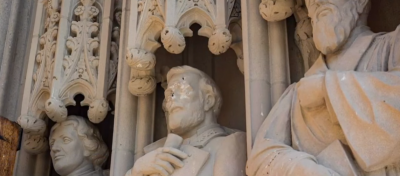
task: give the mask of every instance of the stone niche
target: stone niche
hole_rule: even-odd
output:
[[[166,66],[170,68],[177,66],[188,65],[199,69],[209,75],[215,81],[221,92],[223,101],[221,111],[217,122],[222,125],[233,129],[237,129],[242,131],[246,131],[244,83],[244,77],[236,65],[236,59],[237,57],[234,51],[230,49],[225,53],[217,56],[212,54],[207,47],[208,38],[197,35],[197,31],[201,28],[198,24],[193,24],[190,29],[193,30],[193,37],[189,37],[185,38],[186,42],[186,48],[180,55],[172,54],[166,51],[164,47],[160,47],[155,53],[157,60],[156,69]],[[156,89],[156,104],[154,126],[154,141],[167,136],[167,129],[165,116],[162,107],[162,103],[164,99],[164,90],[159,82]]]
[[[108,155],[111,155],[113,138],[114,118],[114,114],[112,113],[114,110],[114,104],[111,102],[115,101],[111,98],[110,97],[109,102],[110,108],[105,119],[101,122],[97,124],[92,123],[99,131],[102,137],[102,138],[106,145],[110,154]],[[88,112],[89,106],[81,106],[80,102],[85,98],[82,94],[77,94],[74,99],[76,102],[76,106],[67,106],[68,116],[73,115],[82,117],[88,119],[87,110]],[[109,156],[105,163],[103,165],[102,169],[105,170],[110,170],[111,156]],[[49,176],[60,176],[54,169],[53,163],[51,163],[51,167]],[[51,121],[49,121],[49,128],[47,129],[51,129],[55,122]],[[114,96],[109,95],[112,97]]]
[[[211,53],[208,47],[208,38],[199,36],[198,32],[201,27],[197,24],[194,24],[189,27],[193,32],[193,37],[185,37],[186,46],[182,53],[178,54],[172,54],[163,47],[159,47],[154,53],[157,60],[155,67],[156,74],[160,70],[165,67],[171,68],[176,66],[187,65],[194,67],[201,70],[210,76],[221,90],[223,101],[222,109],[218,119],[218,123],[229,128],[246,131],[245,93],[246,95],[244,76],[239,69],[237,65],[237,56],[234,50],[230,49],[226,52],[218,56]],[[371,0],[372,4],[372,8],[368,20],[368,26],[370,26],[373,32],[386,32],[393,31],[400,23],[400,16],[395,14],[399,14],[400,1],[391,0],[393,1]],[[290,74],[291,82],[298,82],[303,76],[306,71],[299,49],[296,45],[294,36],[296,24],[294,16],[288,18],[286,22],[287,28]],[[116,85],[108,85],[112,88],[112,92],[108,94],[107,101],[109,105],[109,109],[104,121],[95,125],[99,130],[110,152],[110,156],[104,165],[103,169],[110,169],[111,165],[111,154],[113,143],[113,134],[118,130],[114,128],[114,115],[116,92],[115,94]],[[164,98],[164,90],[162,83],[158,83],[155,92],[156,96],[154,114],[154,124],[151,143],[167,136],[167,128],[165,116],[162,106]],[[84,95],[79,94],[74,97],[77,106],[66,106],[68,115],[79,115],[88,118],[88,112],[89,106],[81,106],[80,102],[84,100]],[[118,57],[118,50],[127,50],[127,47],[121,47],[110,51],[113,56]],[[112,75],[116,79],[116,72],[118,65],[117,60],[115,60],[114,73],[106,73]],[[55,122],[48,119],[47,129],[51,129]],[[58,176],[51,165],[50,176]],[[119,37],[110,40],[119,44]],[[119,85],[128,86],[128,83],[118,84]],[[50,93],[45,96],[46,99],[50,97]],[[121,41],[128,39],[121,37]],[[160,72],[160,75],[151,75],[154,76],[163,76]],[[159,38],[158,43],[163,43]],[[76,16],[73,20],[79,20]],[[268,45],[264,48],[268,49]],[[70,35],[66,33],[65,36]],[[250,42],[250,48],[252,47]]]

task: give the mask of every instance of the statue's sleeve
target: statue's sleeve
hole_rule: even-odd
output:
[[[273,108],[259,130],[257,136],[247,163],[246,172],[248,176],[291,176],[289,175],[306,176],[313,175],[326,176],[334,174],[339,175],[330,169],[316,163],[316,159],[312,155],[294,150],[291,146],[291,117],[293,101],[295,100],[295,85],[291,85],[285,92]]]
[[[387,71],[377,72],[365,72],[345,71],[347,72],[327,71],[325,79],[327,99],[330,102],[331,110],[336,117],[341,126],[347,141],[357,162],[363,170],[368,171],[377,170],[395,162],[400,161],[400,66],[400,38],[397,29],[393,36],[391,44],[390,53],[381,51],[382,55],[382,63],[387,63]]]

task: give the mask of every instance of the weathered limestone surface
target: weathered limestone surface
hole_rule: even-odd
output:
[[[8,24],[10,20],[9,18],[11,11],[11,9],[12,1],[6,0],[1,0],[0,3],[0,41],[5,41],[8,28]],[[1,42],[0,45],[0,56],[1,54],[2,56],[5,45],[5,43]],[[2,58],[0,58],[0,63],[1,65]]]
[[[268,114],[272,106],[271,103],[271,75],[269,71],[270,65],[269,48],[268,27],[267,23],[260,15],[258,11],[259,7],[259,1],[254,1],[242,0],[241,3],[242,7],[243,39],[244,77],[245,75],[246,117],[247,143],[247,149],[249,154],[257,132],[262,123]]]
[[[218,125],[217,120],[222,103],[222,99],[221,94],[213,80],[203,72],[197,69],[187,66],[172,68],[167,75],[167,86],[165,92],[165,98],[163,106],[167,121],[169,133],[168,137],[159,140],[145,147],[144,150],[146,154],[138,159],[131,170],[127,172],[126,176],[165,175],[185,176],[188,175],[207,176],[212,175],[225,176],[245,176],[244,168],[246,156],[245,133]]]
[[[50,132],[49,142],[50,148],[50,153],[56,172],[62,176],[72,175],[81,176],[105,176],[101,167],[107,159],[109,155],[109,152],[97,128],[86,119],[79,116],[68,116],[65,121],[56,123],[52,128]]]
[[[33,24],[37,1],[35,0],[30,1],[16,0],[11,1],[7,0],[2,0],[0,3],[0,75],[0,115],[8,118],[13,121],[16,121],[20,113],[22,102],[22,95],[26,72],[27,63],[31,38],[31,31]]]
[[[400,93],[399,89],[400,81],[399,69],[400,65],[400,54],[398,49],[400,45],[400,27],[390,33],[373,33],[367,25],[367,20],[371,5],[369,0],[329,0],[325,1],[309,0],[306,4],[311,21],[315,46],[321,54],[314,64],[306,73],[304,78],[289,87],[271,111],[258,132],[255,143],[247,164],[247,174],[251,176],[274,175],[282,176],[289,175],[398,175],[400,156],[398,152],[400,115]]]

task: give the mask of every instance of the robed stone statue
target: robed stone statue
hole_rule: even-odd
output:
[[[317,49],[322,53],[316,62],[299,82],[290,86],[273,108],[258,132],[251,154],[247,163],[247,174],[251,176],[286,176],[362,175],[400,175],[400,27],[389,33],[373,33],[366,24],[369,11],[371,6],[369,0],[305,0],[312,23],[314,39]]]
[[[245,176],[246,150],[246,142],[245,133],[230,129],[222,126],[217,123],[218,116],[222,103],[222,98],[219,90],[213,80],[203,72],[197,69],[187,66],[172,68],[167,75],[167,86],[165,92],[165,97],[163,108],[165,110],[169,132],[168,137],[155,142],[144,148],[146,154],[137,160],[131,170],[127,172],[126,176],[191,176]]]

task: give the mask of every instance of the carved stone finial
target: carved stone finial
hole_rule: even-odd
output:
[[[148,76],[138,77],[133,77],[130,81],[128,87],[129,91],[134,95],[137,96],[141,96],[146,95],[151,93],[155,90],[156,86],[156,80],[153,76],[149,75]]]
[[[46,123],[44,120],[30,116],[26,115],[21,115],[18,119],[18,124],[24,129],[24,133],[27,134],[27,139],[24,140],[22,144],[23,144],[24,148],[28,153],[33,154],[39,154],[45,152],[48,148],[47,138],[43,136],[46,130]]]
[[[156,63],[156,58],[154,54],[141,49],[128,49],[126,56],[126,60],[128,65],[133,69],[137,70],[144,71],[148,70],[153,69]]]
[[[226,52],[229,48],[231,44],[232,40],[232,36],[229,30],[223,27],[215,29],[212,35],[209,39],[208,45],[209,49],[213,54],[218,55]]]
[[[179,29],[172,27],[165,27],[161,33],[161,40],[163,44],[165,49],[169,52],[174,54],[178,54],[182,52],[184,50],[186,45],[184,36],[183,35],[180,31]]]
[[[29,135],[27,139],[23,142],[24,149],[29,153],[34,154],[39,154],[45,152],[47,149],[48,151],[48,142],[47,138],[41,135]]]
[[[44,134],[44,133],[46,129],[46,124],[44,120],[30,116],[26,115],[21,115],[18,119],[18,124],[23,128],[25,133],[32,134]]]
[[[63,102],[53,97],[46,101],[45,106],[46,113],[50,119],[54,121],[55,122],[59,122],[64,121],[67,117],[67,110]]]
[[[95,123],[99,123],[103,121],[104,120],[106,116],[108,111],[109,105],[107,101],[103,99],[98,99],[96,100],[95,100],[90,104],[88,112],[88,117],[91,122]]]
[[[262,1],[259,7],[260,13],[264,19],[271,22],[276,21],[280,21],[285,19],[293,14],[295,4],[294,0],[262,0]]]

